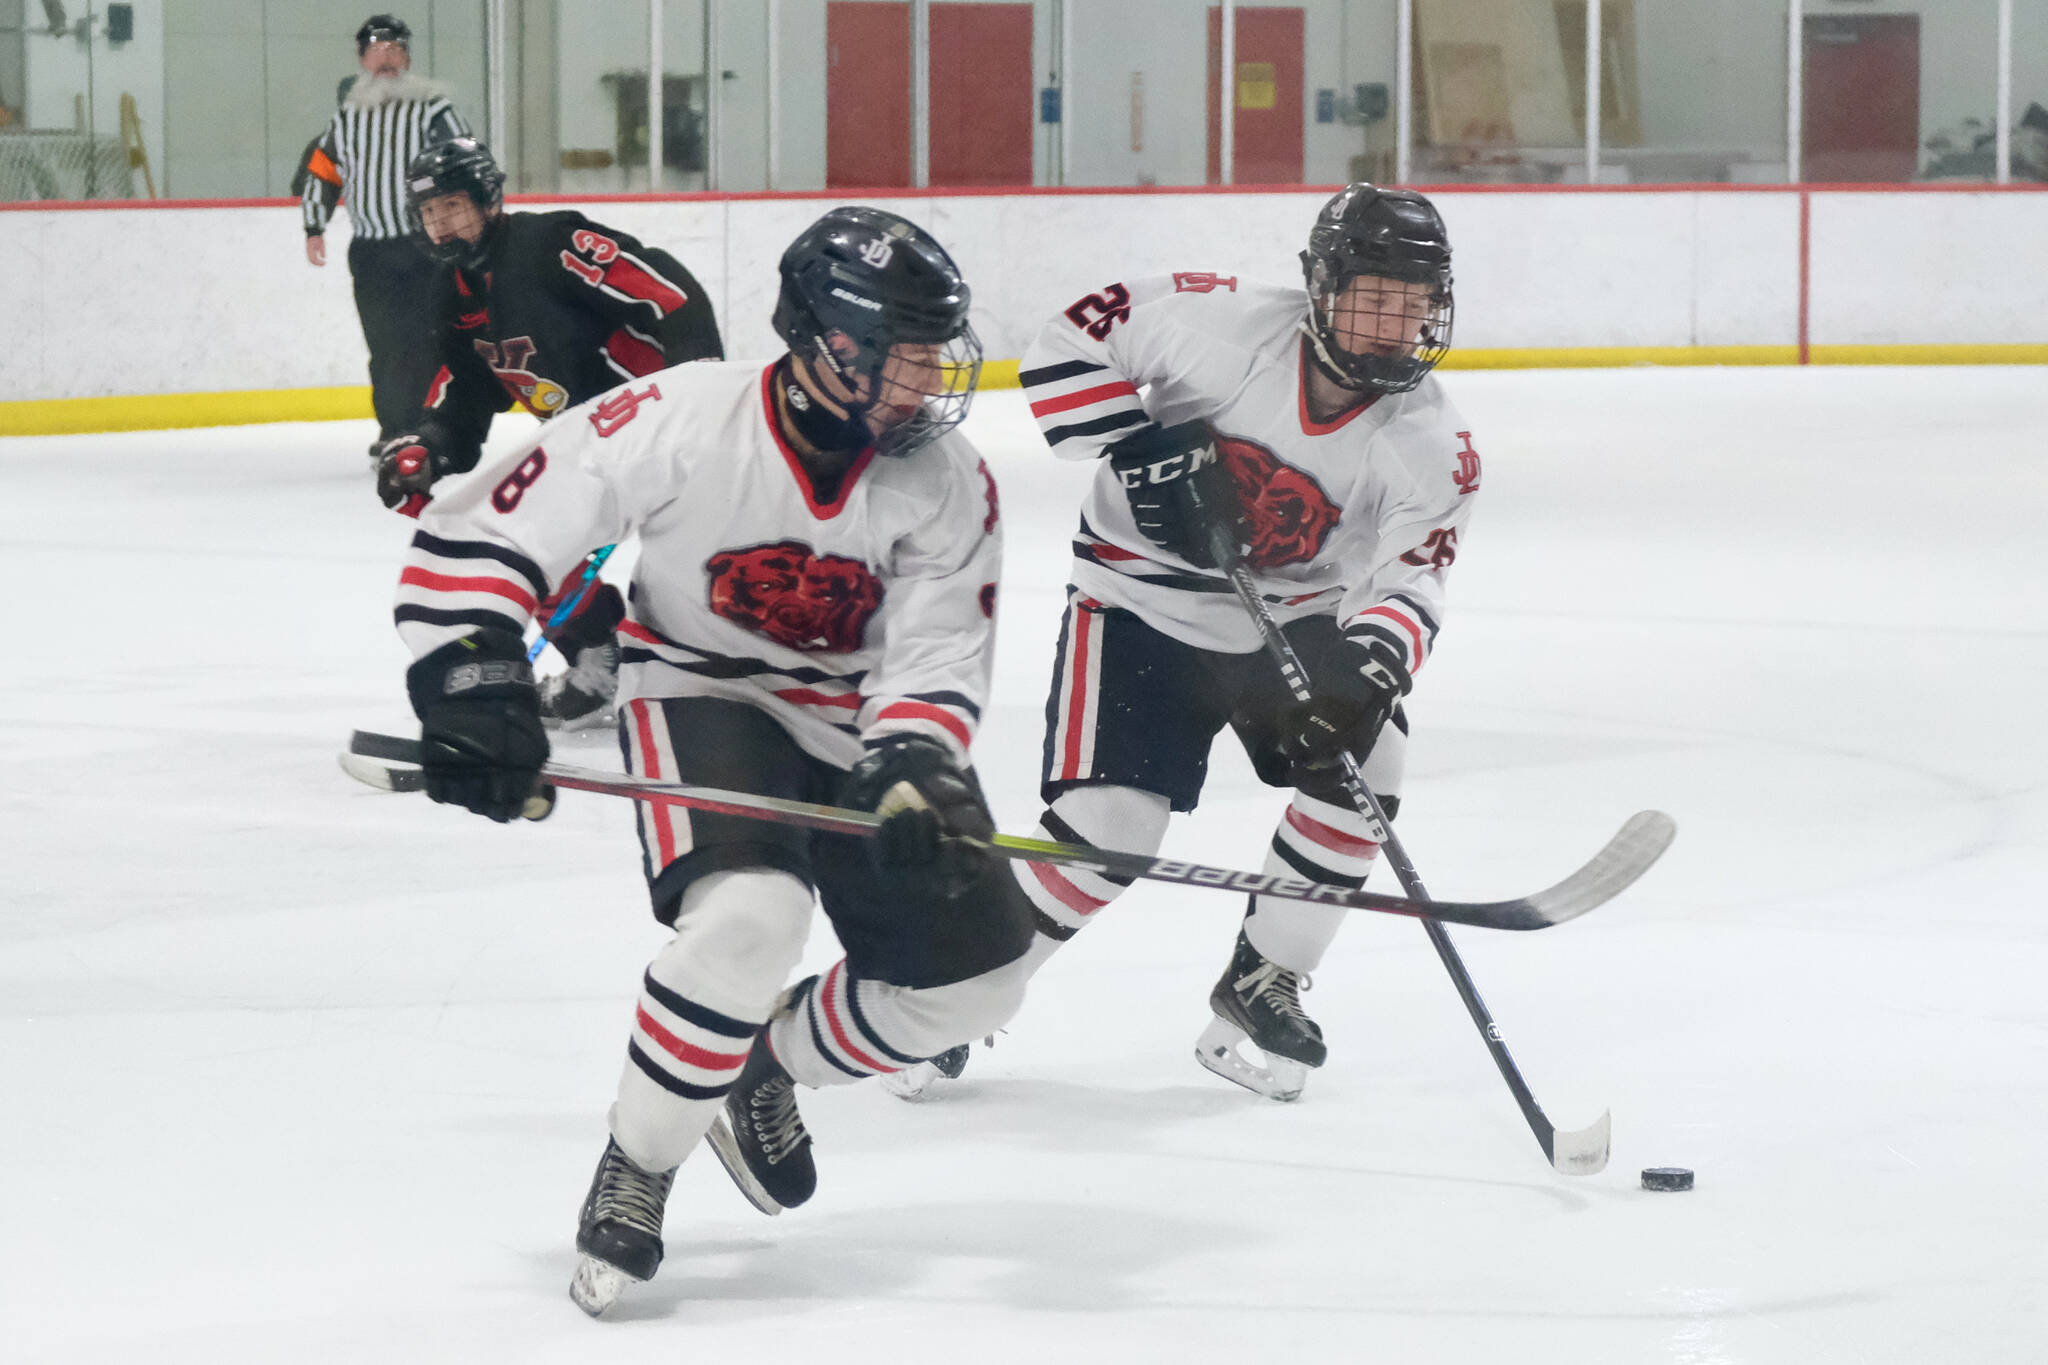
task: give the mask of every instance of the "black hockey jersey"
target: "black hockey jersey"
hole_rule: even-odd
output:
[[[437,278],[435,298],[422,316],[438,337],[420,374],[406,377],[405,391],[419,394],[420,412],[414,425],[428,441],[441,472],[466,472],[475,466],[493,415],[518,404],[543,419],[636,377],[692,360],[723,358],[722,346],[708,293],[674,257],[573,211],[506,213],[494,228],[480,269],[446,267]]]

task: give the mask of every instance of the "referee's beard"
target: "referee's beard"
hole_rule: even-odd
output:
[[[388,74],[364,75],[355,82],[344,102],[344,108],[371,109],[387,103],[428,100],[444,95],[445,91],[441,85],[410,70]]]

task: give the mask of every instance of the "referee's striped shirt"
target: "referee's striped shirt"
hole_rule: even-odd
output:
[[[404,237],[410,232],[404,172],[413,158],[427,145],[470,132],[447,99],[428,83],[414,79],[407,83],[415,90],[378,99],[374,81],[359,81],[339,108],[310,155],[302,203],[303,222],[308,235],[324,233],[337,197],[347,203],[356,238],[385,239]]]

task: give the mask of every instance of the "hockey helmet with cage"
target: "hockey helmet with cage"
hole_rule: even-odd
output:
[[[382,13],[372,16],[361,25],[355,35],[359,56],[363,55],[373,42],[386,42],[393,43],[408,51],[412,34],[408,25],[390,14]]]
[[[1308,247],[1301,255],[1310,305],[1306,330],[1321,366],[1347,388],[1388,394],[1414,390],[1450,349],[1453,314],[1451,252],[1444,220],[1426,197],[1413,191],[1384,189],[1362,182],[1350,185],[1326,203],[1311,229]],[[1409,319],[1413,334],[1404,344],[1362,351],[1346,350],[1338,334],[1338,307],[1348,285],[1361,275],[1429,286],[1426,313]]]
[[[844,206],[829,211],[797,237],[780,259],[781,286],[771,325],[795,355],[837,378],[855,397],[841,401],[852,417],[865,422],[878,454],[905,456],[960,423],[967,414],[981,366],[981,346],[969,322],[971,293],[952,257],[922,228],[891,212],[867,206]],[[916,404],[910,415],[879,430],[870,413]],[[906,360],[921,373],[905,386],[901,369]],[[908,358],[896,350],[905,346],[918,349]]]
[[[473,267],[482,260],[497,224],[505,177],[487,146],[473,137],[462,136],[430,144],[413,159],[406,172],[408,214],[414,235],[426,252],[442,262]],[[484,231],[475,243],[456,237],[436,244],[427,234],[421,216],[421,208],[427,201],[453,194],[467,194],[483,219]]]

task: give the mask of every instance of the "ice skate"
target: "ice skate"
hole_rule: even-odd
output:
[[[578,649],[569,670],[542,680],[539,686],[541,719],[547,728],[575,732],[608,724],[614,719],[613,701],[618,687],[619,650],[613,642]]]
[[[957,1079],[963,1073],[968,1060],[969,1044],[961,1044],[934,1057],[917,1063],[898,1072],[881,1075],[882,1087],[891,1094],[908,1101],[922,1101],[936,1081]]]
[[[758,1210],[772,1216],[806,1202],[815,1191],[817,1180],[811,1140],[796,1106],[795,1083],[774,1057],[764,1034],[756,1043],[741,1074],[706,1136],[732,1181]]]
[[[654,1275],[663,1258],[662,1221],[675,1170],[652,1174],[633,1163],[613,1141],[608,1141],[581,1212],[576,1244],[580,1254],[569,1291],[574,1302],[590,1316],[599,1316],[616,1300],[629,1280],[645,1281]]]
[[[1264,958],[1240,930],[1231,963],[1212,992],[1210,1002],[1215,1016],[1197,1042],[1196,1056],[1205,1069],[1268,1098],[1290,1102],[1300,1096],[1309,1070],[1322,1065],[1327,1055],[1320,1028],[1302,1010],[1298,992],[1311,984],[1306,974],[1292,972]],[[1247,1059],[1237,1049],[1248,1040],[1262,1056],[1263,1065]]]

